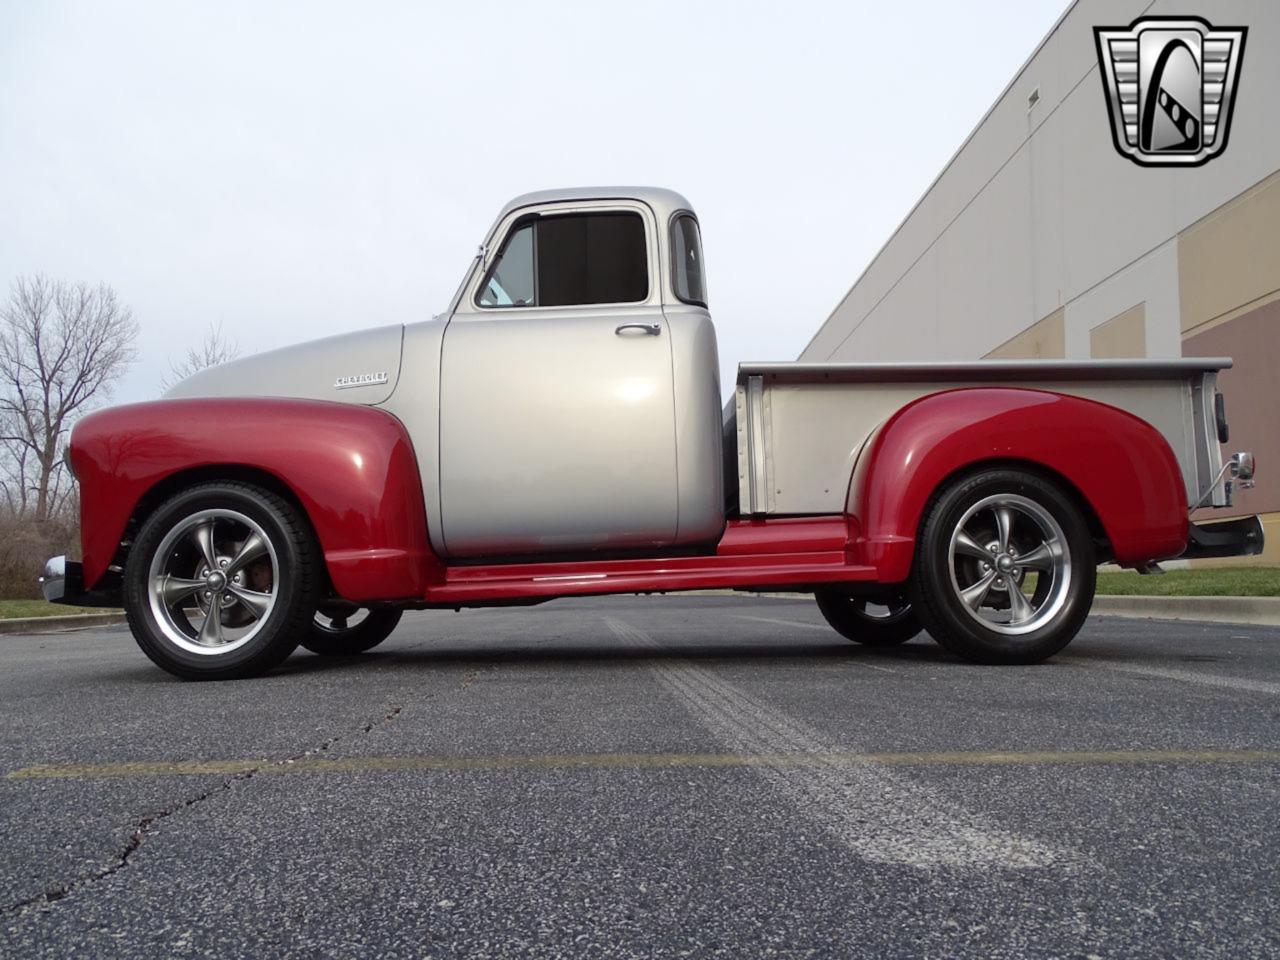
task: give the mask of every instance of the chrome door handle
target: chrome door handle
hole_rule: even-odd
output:
[[[661,327],[659,323],[635,322],[628,322],[618,326],[614,332],[618,335],[623,335],[625,331],[632,330],[638,330],[648,335],[657,336],[661,334]]]

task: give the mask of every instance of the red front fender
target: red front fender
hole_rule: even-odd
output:
[[[111,562],[130,519],[145,496],[167,480],[181,482],[179,474],[193,470],[192,479],[216,476],[221,468],[238,477],[250,470],[270,475],[289,490],[304,509],[319,540],[333,586],[339,595],[354,601],[422,598],[428,584],[442,578],[442,570],[428,543],[422,489],[413,448],[401,422],[384,411],[352,404],[273,398],[212,398],[164,400],[111,408],[89,415],[77,424],[71,437],[71,460],[81,488],[83,569],[86,588],[95,587]]]
[[[858,459],[850,489],[848,509],[859,532],[852,547],[858,561],[876,567],[881,582],[900,582],[909,576],[919,524],[929,498],[950,475],[983,462],[1023,462],[1047,468],[1069,481],[1095,512],[1111,544],[1117,563],[1136,564],[1179,555],[1186,545],[1188,530],[1186,493],[1178,463],[1167,442],[1150,424],[1120,409],[1086,399],[1037,390],[1010,388],[976,388],[945,391],[924,397],[902,408],[879,429]]]

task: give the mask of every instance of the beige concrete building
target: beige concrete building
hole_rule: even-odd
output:
[[[1280,160],[1280,4],[1269,0],[1171,3],[1164,0],[1080,0],[1069,8],[805,348],[799,359],[815,361],[918,359],[1146,357],[1230,355],[1236,366],[1221,377],[1231,428],[1230,448],[1251,449],[1259,456],[1258,486],[1237,494],[1235,509],[1214,512],[1215,518],[1259,512],[1267,528],[1266,561],[1280,563]],[[1200,16],[1215,26],[1247,26],[1248,32],[1226,150],[1201,167],[1143,168],[1116,152],[1092,33],[1095,26],[1124,26],[1140,16]]]

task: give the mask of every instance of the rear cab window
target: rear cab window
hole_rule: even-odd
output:
[[[681,213],[673,217],[671,225],[672,271],[673,292],[677,298],[683,302],[706,307],[707,301],[704,270],[699,225],[691,213]]]
[[[644,220],[638,212],[602,212],[532,216],[514,223],[476,298],[477,306],[488,308],[638,303],[649,299],[649,275]]]

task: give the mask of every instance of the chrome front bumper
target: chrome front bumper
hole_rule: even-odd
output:
[[[80,566],[76,564],[69,564],[65,556],[58,556],[49,559],[45,565],[43,574],[39,580],[44,597],[47,601],[57,603],[63,602],[67,592],[67,566]]]
[[[85,589],[82,564],[77,561],[70,561],[64,555],[48,559],[39,581],[44,598],[49,602],[72,606],[109,608],[123,606],[122,586],[118,573],[109,571],[91,591]]]
[[[119,605],[113,593],[98,591],[88,591],[84,589],[82,567],[79,562],[67,560],[65,556],[56,556],[46,562],[43,575],[39,579],[44,598],[49,602],[75,606],[110,606]]]

